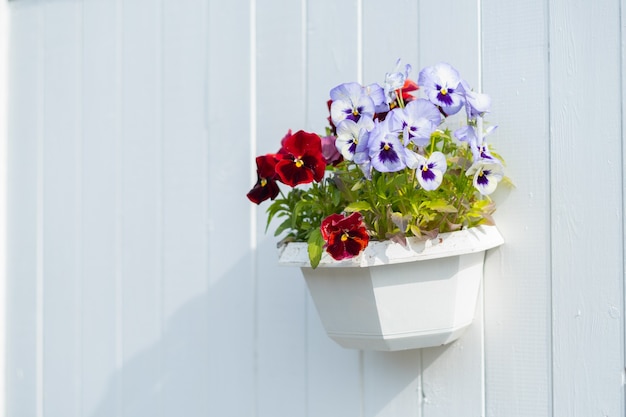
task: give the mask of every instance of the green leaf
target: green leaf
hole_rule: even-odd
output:
[[[352,186],[351,191],[356,191],[362,188],[364,188],[363,187],[365,183],[364,181],[358,181]]]
[[[279,225],[275,231],[274,235],[277,236],[287,229],[291,228],[291,220],[288,218]]]
[[[430,209],[438,212],[447,213],[457,213],[457,208],[449,204],[443,199],[435,200],[423,202],[423,206]]]
[[[323,251],[323,247],[325,243],[319,228],[313,230],[308,239],[308,250],[309,258],[312,268],[316,268],[319,264]]]
[[[344,210],[346,212],[369,211],[372,209],[371,204],[365,201],[355,201],[357,202],[350,203]]]

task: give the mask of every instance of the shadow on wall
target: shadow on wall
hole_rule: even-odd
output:
[[[289,311],[289,306],[278,305],[282,319],[299,321],[289,327],[303,330],[287,337],[295,339],[291,347],[279,347],[285,354],[295,356],[273,359],[297,364],[298,368],[274,367],[272,363],[257,363],[259,354],[258,338],[270,336],[255,334],[256,315],[263,312],[255,310],[255,289],[248,257],[241,257],[242,261],[224,273],[203,293],[191,298],[165,320],[161,337],[151,345],[125,360],[121,368],[112,372],[106,390],[92,409],[86,409],[85,414],[92,417],[132,416],[245,416],[259,414],[259,407],[280,416],[286,410],[296,417],[295,407],[304,415],[329,415],[336,410],[346,410],[352,415],[379,416],[395,416],[418,411],[422,406],[421,370],[433,365],[452,345],[446,347],[396,352],[362,352],[342,348],[327,337],[311,304],[309,317]],[[297,285],[284,287],[286,292],[276,297],[304,299],[304,280]],[[259,366],[273,373],[263,387],[257,386]],[[302,391],[296,399],[285,400],[286,404],[274,404],[273,399],[298,390]],[[264,322],[262,332],[284,331],[285,322],[271,322],[271,328]],[[276,267],[276,274],[291,277],[296,269]],[[274,249],[271,247],[260,249],[261,257]],[[261,275],[260,280],[275,278]],[[309,322],[304,326],[300,322],[303,318]],[[273,264],[273,258],[262,262]],[[269,394],[271,398],[257,398]]]
[[[237,262],[235,267],[223,274],[207,291],[191,298],[172,314],[165,317],[161,337],[153,344],[125,360],[121,368],[113,371],[105,393],[93,410],[85,410],[85,414],[94,417],[133,416],[197,416],[218,415],[220,410],[216,408],[229,401],[233,402],[229,411],[222,410],[221,415],[249,415],[253,415],[254,405],[254,317],[250,314],[242,315],[243,311],[253,313],[251,299],[253,291],[250,269],[248,262]],[[242,303],[251,303],[248,308],[242,308]],[[127,303],[133,300],[123,300]],[[112,349],[115,343],[111,341]]]

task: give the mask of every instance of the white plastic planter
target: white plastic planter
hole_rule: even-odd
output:
[[[290,243],[280,248],[279,264],[300,266],[322,322],[329,336],[345,348],[392,351],[444,345],[458,338],[472,322],[482,278],[485,250],[501,245],[504,241],[495,226],[481,226],[465,230],[442,234],[428,241],[410,237],[406,247],[396,243],[371,241],[365,251],[355,258],[338,262],[325,253],[317,269],[310,268],[306,243]]]

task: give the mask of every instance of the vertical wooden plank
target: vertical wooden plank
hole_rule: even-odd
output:
[[[416,349],[398,352],[364,352],[363,393],[363,416],[381,417],[405,415],[416,416],[422,416],[421,367],[421,350]]]
[[[410,64],[413,68],[408,76],[416,82],[420,66],[420,49],[419,35],[421,27],[419,20],[419,3],[411,0],[394,0],[383,2],[363,2],[363,28],[362,32],[363,42],[363,83],[367,85],[374,82],[382,83],[386,73],[391,72],[395,69],[395,64],[398,59],[402,59],[402,64]],[[391,16],[390,24],[383,24],[387,16]]]
[[[361,53],[359,49],[360,39],[360,5],[358,0],[339,2],[326,0],[306,2],[307,38],[306,42],[307,76],[307,99],[306,128],[321,133],[327,124],[328,111],[326,103],[329,98],[329,90],[339,84],[352,81],[361,81]],[[362,361],[358,351],[341,348],[326,335],[311,299],[307,295],[307,303],[308,385],[308,413],[312,416],[339,415],[347,417],[362,415]]]
[[[9,68],[8,159],[8,174],[7,241],[11,243],[7,248],[7,397],[6,411],[8,416],[18,416],[22,415],[37,416],[39,398],[37,346],[37,300],[38,178],[38,139],[42,117],[42,62],[43,58],[42,37],[42,11],[30,2],[14,2],[9,4],[11,16],[9,59]]]
[[[163,76],[162,80],[163,96],[162,124],[163,128],[163,305],[164,332],[162,342],[162,383],[159,388],[162,399],[162,416],[176,415],[195,416],[210,415],[208,397],[210,372],[208,353],[210,345],[208,306],[208,269],[207,256],[208,242],[206,229],[208,181],[206,83],[207,55],[206,25],[207,3],[193,0],[164,1],[163,16]]]
[[[482,300],[478,300],[474,322],[458,340],[447,346],[422,349],[422,359],[423,415],[429,417],[456,415],[482,415],[484,407],[484,384],[483,307]],[[421,67],[416,70],[442,62],[447,62],[458,70],[461,76],[474,88],[480,88],[480,30],[479,21],[480,15],[479,2],[458,2],[448,0],[419,2],[419,50]],[[465,118],[462,113],[448,121],[448,126],[453,130],[456,126],[456,119]]]
[[[80,319],[81,315],[80,274],[79,268],[81,224],[80,193],[80,153],[81,139],[79,133],[81,86],[81,9],[74,3],[57,2],[44,4],[44,61],[43,96],[44,100],[43,173],[43,282],[43,415],[56,415],[75,416],[80,414],[81,372]]]
[[[404,0],[397,0],[389,2],[363,2],[363,64],[364,84],[376,82],[382,85],[386,73],[394,71],[397,59],[402,59],[402,65],[409,64],[413,67],[408,76],[416,82],[419,69],[419,47],[418,30],[419,6],[417,2]],[[385,352],[363,352],[363,415],[380,417],[402,415],[421,416],[422,401],[421,384],[421,350],[415,349],[402,352],[389,353]],[[401,13],[394,12],[393,26],[398,30],[390,30],[389,26],[381,24],[381,16],[385,16],[390,11],[401,11]]]
[[[0,8],[0,304],[1,308],[0,313],[0,374],[2,378],[0,382],[0,417],[6,417],[7,367],[6,361],[7,355],[7,281],[7,228],[8,184],[7,170],[8,134],[8,63],[9,55],[8,51],[10,34],[9,27],[9,8],[7,3],[1,3]]]
[[[118,366],[122,359],[118,350],[119,339],[118,306],[121,301],[119,286],[121,261],[117,244],[119,240],[120,216],[118,209],[120,189],[118,182],[120,162],[119,145],[121,130],[121,79],[119,69],[121,65],[121,46],[119,42],[121,26],[119,1],[97,0],[83,3],[83,34],[82,57],[83,72],[82,180],[82,273],[83,277],[82,296],[82,410],[85,415],[114,416],[118,415],[121,398],[121,379]]]
[[[162,233],[161,212],[162,208],[161,131],[161,3],[149,1],[123,2],[122,47],[122,100],[123,106],[121,163],[122,175],[121,206],[123,217],[121,230],[122,260],[122,348],[123,352],[122,389],[122,409],[124,415],[143,414],[158,416],[162,411],[159,385],[161,370],[159,341],[162,336]]]
[[[279,267],[277,263],[275,228],[279,222],[273,223],[265,233],[267,218],[265,210],[270,202],[265,202],[256,209],[256,240],[257,322],[258,375],[257,379],[258,415],[268,417],[282,415],[300,416],[307,414],[306,381],[306,354],[307,350],[306,327],[307,290],[299,269]],[[305,128],[306,78],[306,51],[302,49],[305,39],[304,2],[282,2],[274,0],[258,0],[256,6],[256,78],[256,140],[254,156],[278,151],[281,140],[289,129],[295,131]],[[250,164],[256,168],[254,160]]]
[[[550,1],[550,58],[551,204],[553,331],[553,416],[623,415],[624,409],[623,373],[624,361],[623,277],[622,204],[621,143],[621,103],[619,94],[608,94],[597,86],[613,86],[618,91],[621,84],[620,49],[620,1],[606,0],[592,5],[583,1],[556,1]]]
[[[511,3],[494,0],[483,0],[483,90],[492,97],[492,111],[487,120],[500,127],[488,140],[506,160],[507,173],[515,183],[514,191],[501,186],[494,197],[498,203],[496,222],[505,239],[505,244],[490,253],[485,265],[485,327],[487,416],[552,416],[551,379],[550,225],[550,160],[548,74],[548,2],[544,0]],[[533,156],[532,169],[528,169],[528,148]],[[532,121],[531,135],[528,121]]]
[[[208,255],[209,275],[208,312],[210,319],[208,327],[209,341],[209,389],[207,393],[210,415],[244,416],[254,414],[256,408],[255,383],[255,349],[256,345],[254,264],[249,236],[252,230],[251,209],[244,195],[250,186],[250,151],[252,132],[250,111],[252,58],[251,53],[250,15],[253,2],[246,0],[227,2],[209,2],[208,19],[208,50],[210,55],[208,71],[208,178],[209,182],[208,215],[209,240]]]
[[[419,30],[419,67],[417,71],[423,67],[434,65],[440,62],[447,62],[458,70],[463,78],[467,79],[472,87],[477,87],[476,83],[480,80],[478,57],[479,52],[478,48],[480,39],[478,24],[479,14],[478,1],[468,1],[460,3],[453,0],[427,0],[419,2],[419,19],[417,23]]]

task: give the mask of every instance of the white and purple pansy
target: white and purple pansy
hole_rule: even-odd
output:
[[[405,156],[405,148],[400,141],[399,136],[399,132],[392,130],[388,118],[383,121],[376,123],[369,135],[368,148],[368,152],[371,162],[373,168],[380,172],[396,172],[401,170],[406,167]]]
[[[468,120],[475,120],[478,116],[483,117],[485,113],[489,112],[491,108],[491,99],[489,95],[473,91],[465,80],[461,80],[460,87],[462,90],[465,97],[465,106]]]
[[[366,89],[362,87],[359,83],[353,82],[341,84],[330,91],[330,96],[332,101],[330,109],[331,119],[335,127],[342,121],[346,119],[352,120],[356,122],[362,117],[373,118],[375,111],[375,105],[373,100]]]
[[[424,68],[419,74],[418,83],[423,89],[429,100],[434,104],[441,108],[445,115],[452,115],[457,113],[464,105],[464,92],[461,83],[459,72],[447,63],[441,63],[433,66]]]
[[[454,133],[454,135],[459,141],[468,143],[473,155],[473,160],[477,161],[481,159],[485,159],[492,160],[493,162],[497,161],[490,153],[484,138],[493,132],[498,126],[490,126],[483,130],[482,135],[478,135],[477,129],[482,129],[482,123],[479,123],[479,126],[468,125],[458,129]]]
[[[503,169],[500,163],[489,160],[479,160],[472,165],[466,172],[467,176],[473,176],[473,186],[483,195],[488,195],[494,192],[497,187],[498,182],[502,180],[503,176]]]
[[[407,155],[406,159],[408,167],[416,170],[416,174],[419,184],[424,190],[431,191],[436,190],[441,184],[443,180],[443,176],[447,169],[447,162],[444,154],[438,151],[434,152],[427,158],[419,154],[409,150],[406,150]]]
[[[360,169],[363,173],[366,179],[371,180],[372,178],[372,168],[371,159],[369,155],[369,142],[370,132],[368,131],[362,132],[362,133],[356,146],[353,161]]]
[[[352,161],[358,144],[360,141],[361,137],[374,127],[374,123],[372,119],[368,118],[360,118],[358,122],[356,122],[350,119],[345,119],[336,126],[337,138],[335,144],[338,150],[346,160]]]
[[[411,65],[407,64],[403,67],[399,58],[396,62],[396,67],[394,71],[390,73],[386,73],[385,78],[383,85],[384,93],[387,105],[395,101],[397,96],[396,91],[402,88],[406,80],[411,69]]]
[[[403,142],[406,146],[411,141],[419,146],[426,146],[430,141],[431,135],[436,129],[442,121],[442,115],[436,106],[427,100],[423,99],[417,99],[410,102],[403,108],[397,108],[392,111],[391,116],[394,127],[403,131]]]

